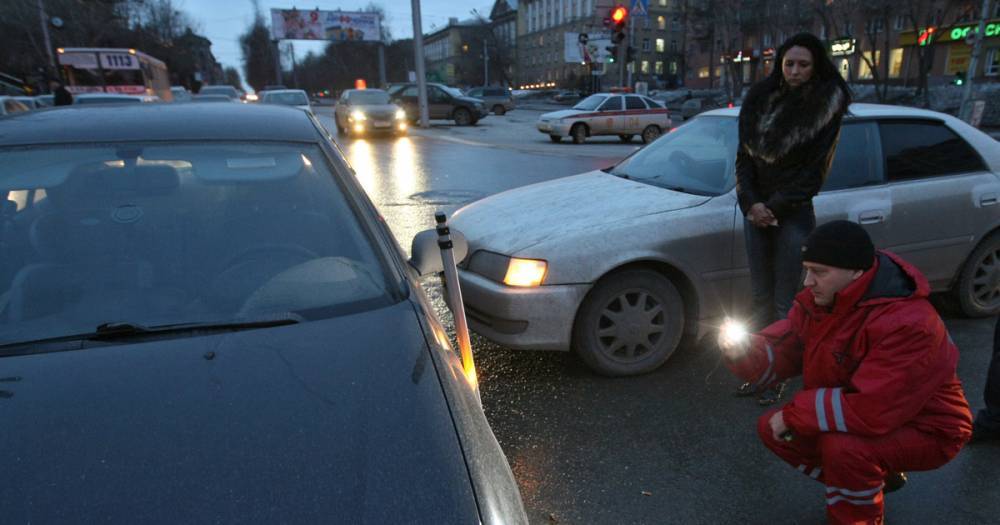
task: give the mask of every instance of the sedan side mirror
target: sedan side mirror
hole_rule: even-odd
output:
[[[421,276],[437,273],[444,271],[440,248],[438,246],[438,235],[435,229],[420,231],[413,239],[411,246],[411,257],[408,262],[417,272]],[[463,234],[452,228],[450,235],[452,241],[455,260],[459,263],[464,260],[468,253],[468,244]]]

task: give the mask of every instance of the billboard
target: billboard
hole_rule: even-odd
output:
[[[606,33],[565,33],[564,48],[564,57],[566,63],[588,64],[592,63],[597,64],[608,62],[610,57],[610,52],[606,49],[612,46],[611,35]]]
[[[300,10],[294,9],[271,9],[271,37],[276,40],[288,39],[342,41],[381,41],[380,18],[378,14],[374,13],[315,10]]]

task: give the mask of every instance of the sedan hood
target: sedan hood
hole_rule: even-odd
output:
[[[588,113],[590,112],[579,110],[571,109],[567,109],[543,114],[538,118],[541,120],[556,120],[582,114],[584,113]]]
[[[393,104],[379,104],[377,105],[354,105],[347,108],[349,110],[354,110],[356,109],[366,113],[393,114],[399,109],[397,105]]]
[[[610,224],[636,217],[693,207],[708,201],[710,197],[681,193],[618,177],[599,171],[586,173],[522,187],[500,193],[472,203],[458,211],[450,222],[452,227],[462,232],[470,243],[470,253],[483,249],[507,255],[518,255],[521,251],[547,240],[586,230],[599,229]]]
[[[0,438],[0,458],[6,480],[0,499],[5,523],[66,523],[82,519],[126,523],[319,523],[478,522],[479,516],[453,422],[412,304],[405,302],[355,315],[289,326],[23,356],[0,358],[0,408],[6,429]]]

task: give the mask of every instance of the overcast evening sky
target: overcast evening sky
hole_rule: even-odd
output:
[[[239,37],[249,26],[253,19],[253,8],[250,0],[176,0],[174,4],[176,8],[188,14],[194,21],[201,34],[212,41],[212,51],[217,60],[225,67],[236,67],[243,75],[242,56],[238,41]],[[304,3],[285,2],[272,0],[260,0],[260,6],[270,26],[270,8],[288,9],[294,7],[301,9],[342,10],[346,11],[361,10],[371,2],[384,8],[393,39],[412,38],[413,30],[410,0],[314,0]],[[422,24],[424,34],[446,25],[449,17],[456,17],[461,20],[474,17],[470,12],[474,7],[487,18],[493,3],[488,0],[421,0]],[[307,51],[322,52],[326,44],[322,42],[295,41],[296,56],[304,56]]]

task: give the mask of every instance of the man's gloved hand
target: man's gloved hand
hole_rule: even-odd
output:
[[[750,347],[750,335],[745,326],[740,323],[727,318],[720,328],[717,338],[717,343],[726,358],[732,360],[737,360],[745,356]]]

